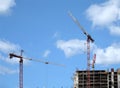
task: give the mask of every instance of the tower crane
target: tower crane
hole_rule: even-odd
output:
[[[61,66],[65,66],[64,65],[50,62],[39,60],[41,59],[35,59],[29,58],[25,58],[22,56],[23,50],[21,50],[21,55],[17,55],[13,53],[10,53],[9,55],[11,60],[13,57],[18,58],[19,58],[19,88],[23,88],[23,59],[30,60],[43,63],[45,64],[49,64]]]
[[[91,36],[91,35],[87,33],[83,27],[81,25],[78,20],[74,17],[70,11],[68,13],[69,15],[72,19],[78,26],[85,35],[86,35],[87,39],[87,88],[90,88],[90,42],[92,42],[93,44],[94,40]]]

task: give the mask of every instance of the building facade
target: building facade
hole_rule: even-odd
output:
[[[115,69],[111,69],[111,71],[99,70],[90,71],[90,88],[120,88],[120,69],[119,69],[116,71],[113,70]],[[87,88],[87,71],[85,70],[79,71],[81,70],[77,70],[74,75],[74,88]]]

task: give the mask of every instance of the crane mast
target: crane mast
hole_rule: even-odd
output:
[[[69,15],[72,19],[78,26],[87,37],[87,88],[90,88],[90,42],[94,42],[94,40],[85,30],[81,25],[78,20],[74,17],[70,11],[68,13]]]
[[[20,71],[19,72],[20,76],[19,74],[19,81],[20,83],[19,84],[20,88],[23,88],[23,59],[20,59],[20,60],[19,64],[20,62],[19,67]]]
[[[87,36],[87,88],[90,88],[90,40]]]
[[[21,88],[23,88],[23,60],[22,56],[23,50],[21,50],[21,57],[19,62],[20,64],[19,63],[20,67],[19,65],[20,72],[19,70],[20,73],[18,74],[20,74],[19,78],[20,82],[19,80],[20,84],[19,83],[20,87]]]
[[[21,55],[20,56],[12,53],[9,54],[11,60],[13,57],[19,58],[20,59],[19,64],[19,88],[23,88],[23,57],[22,56],[23,50],[21,50]]]

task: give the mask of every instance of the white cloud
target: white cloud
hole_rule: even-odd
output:
[[[115,26],[113,25],[109,27],[110,31],[110,33],[114,35],[114,34],[119,35],[120,35],[120,26]]]
[[[58,48],[64,51],[64,52],[66,56],[67,57],[75,56],[73,55],[84,53],[82,52],[86,51],[86,47],[85,43],[86,45],[86,40],[73,39],[71,40],[66,41],[62,40],[58,40],[56,44],[57,44],[57,48]],[[93,47],[93,45],[90,46]]]
[[[96,50],[94,51],[96,54],[96,64],[102,64],[106,65],[115,64],[120,64],[120,43],[115,43],[117,44],[112,44],[112,45],[107,47],[107,48],[102,49],[100,48],[96,48]]]
[[[10,12],[11,12],[11,8],[15,6],[16,5],[15,0],[0,0],[0,14],[6,14]]]
[[[120,43],[115,43],[105,48],[98,48],[94,43],[92,44],[91,45],[91,51],[96,54],[96,64],[108,65],[115,64],[120,64]],[[70,57],[78,54],[83,54],[84,50],[86,50],[86,44],[85,46],[86,41],[85,40],[73,39],[71,40],[66,41],[62,40],[58,40],[56,44],[58,49],[62,50],[64,53],[66,57]]]
[[[92,21],[93,25],[93,26],[97,26],[104,27],[110,30],[111,34],[115,34],[119,35],[118,34],[120,35],[120,31],[119,33],[120,29],[120,26],[118,26],[119,25],[120,21],[120,0],[107,0],[107,1],[101,4],[96,4],[92,5],[87,9],[86,13],[89,20]],[[114,26],[117,26],[117,29],[115,30],[111,29],[112,26],[113,28],[113,25],[115,29],[116,27]],[[117,25],[115,24],[119,24]],[[119,32],[116,32],[117,31]]]
[[[13,74],[18,73],[18,70],[14,70],[3,66],[0,66],[0,74],[4,75],[7,74]]]
[[[4,40],[0,40],[0,51],[6,53],[8,53],[12,51],[13,52],[17,50],[19,50],[20,46],[19,48],[19,45],[14,44],[9,42],[9,41]]]
[[[44,53],[43,57],[48,57],[48,55],[52,52],[50,50],[46,50]]]
[[[2,60],[6,62],[14,64],[12,63],[18,63],[19,61],[18,60],[20,59],[14,58],[10,59],[9,57],[9,53],[14,53],[12,52],[18,53],[20,49],[20,46],[16,44],[11,43],[8,41],[4,40],[0,40],[0,60]]]

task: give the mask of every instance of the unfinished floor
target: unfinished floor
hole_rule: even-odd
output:
[[[114,72],[114,69],[111,69],[111,71],[99,70],[90,71],[90,88],[120,88],[120,70],[118,70]],[[79,71],[81,70],[77,70],[74,75],[74,88],[87,88],[87,71],[85,70]]]

